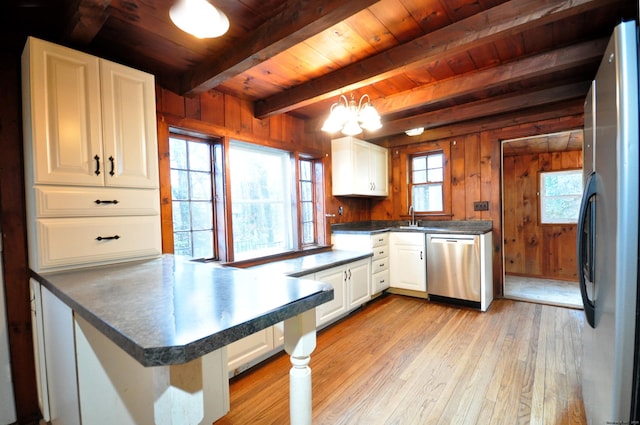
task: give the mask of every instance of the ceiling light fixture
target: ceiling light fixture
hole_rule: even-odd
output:
[[[352,93],[350,102],[344,95],[341,95],[338,102],[334,103],[331,107],[329,116],[324,123],[322,130],[329,133],[334,133],[340,130],[347,136],[354,136],[361,133],[364,129],[368,131],[373,131],[382,128],[381,119],[378,113],[371,103],[370,97],[366,94],[361,97],[357,104]]]
[[[229,27],[229,21],[226,15],[206,0],[178,0],[170,9],[169,14],[171,19],[176,26],[182,30],[198,38],[209,38],[218,37],[226,33]]]
[[[409,136],[416,136],[420,135],[424,132],[424,128],[422,127],[416,127],[418,128],[413,128],[405,131],[405,134]]]

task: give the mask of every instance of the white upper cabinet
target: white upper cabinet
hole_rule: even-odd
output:
[[[344,137],[332,140],[332,191],[334,196],[388,196],[388,149],[351,137]]]
[[[30,268],[37,272],[50,271],[155,257],[161,255],[161,242],[155,96],[154,77],[149,74],[58,45],[29,37],[22,56],[23,113],[28,247]]]
[[[149,188],[158,188],[156,123],[155,114],[155,87],[152,75],[61,46],[30,37],[23,53],[23,77],[25,140],[32,141],[25,147],[28,157],[35,159],[26,165],[33,184],[52,184]]]

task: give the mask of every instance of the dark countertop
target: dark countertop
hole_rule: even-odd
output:
[[[340,250],[333,250],[331,251],[289,259],[277,261],[247,268],[249,270],[264,273],[274,274],[276,273],[293,277],[300,277],[312,273],[373,256],[371,252],[359,252]]]
[[[155,366],[185,363],[274,324],[308,310],[333,299],[333,288],[327,284],[310,280],[289,278],[279,274],[220,267],[212,263],[200,263],[169,255],[156,259],[66,271],[37,274],[32,272],[33,277],[71,308],[144,366]]]
[[[484,220],[450,221],[432,221],[422,220],[418,221],[418,226],[409,228],[406,220],[401,221],[370,221],[347,223],[335,224],[331,225],[331,229],[332,233],[363,233],[376,234],[390,231],[399,232],[420,232],[434,234],[471,234],[478,235],[487,233],[492,230],[492,221]]]

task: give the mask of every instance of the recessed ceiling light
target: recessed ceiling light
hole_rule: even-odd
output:
[[[424,132],[424,128],[422,127],[417,127],[419,128],[415,128],[407,130],[404,132],[409,136],[416,136],[420,135]]]

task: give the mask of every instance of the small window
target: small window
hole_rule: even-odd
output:
[[[301,239],[302,246],[307,246],[317,244],[316,229],[315,198],[315,186],[314,169],[315,161],[307,159],[299,159],[299,166],[300,203]]]
[[[580,170],[545,172],[540,173],[540,215],[541,223],[548,224],[554,224],[577,223],[580,205],[583,189],[581,169]]]
[[[216,259],[216,254],[214,243],[214,225],[212,171],[212,153],[211,144],[207,141],[194,141],[175,136],[169,138],[170,146],[170,156],[173,228],[174,238],[174,253],[200,259]]]
[[[442,152],[435,153],[416,155],[410,158],[410,163],[411,169],[410,173],[411,199],[411,204],[416,212],[443,212],[443,192],[444,170],[444,156]]]

